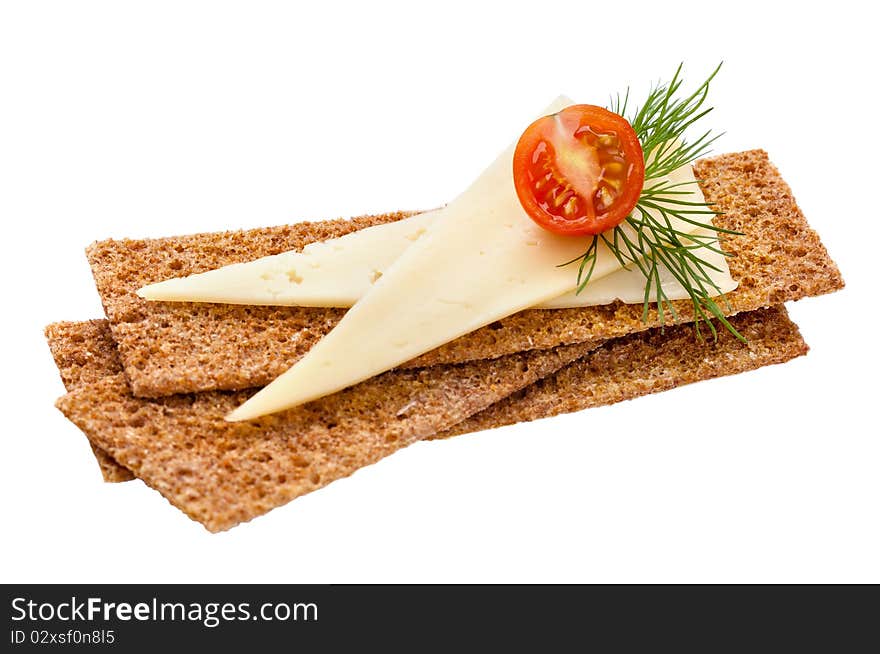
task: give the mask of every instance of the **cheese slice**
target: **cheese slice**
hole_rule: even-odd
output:
[[[331,307],[347,308],[355,304],[407,249],[426,232],[444,212],[437,210],[416,215],[400,221],[366,228],[339,238],[309,244],[300,252],[288,252],[181,278],[171,279],[143,287],[137,293],[143,298],[154,301],[184,301],[255,305]],[[635,267],[616,270],[600,280],[595,273],[586,288],[578,294],[572,289],[577,276],[573,265],[563,270],[569,279],[567,292],[538,304],[535,308],[571,308],[608,304],[617,300],[627,303],[643,303],[646,283],[644,275]],[[724,294],[737,287],[729,272],[726,257],[707,248],[700,253],[712,283]],[[669,175],[668,182],[679,185],[677,191],[688,193],[679,199],[702,204],[704,198],[689,166],[684,166]],[[658,270],[664,294],[671,300],[690,298],[688,292],[664,265]],[[485,174],[472,185],[471,194],[480,191],[489,178]],[[714,232],[698,227],[692,232],[703,237],[701,243],[714,236]],[[560,97],[545,113],[550,113],[572,102]],[[717,248],[717,239],[709,243]],[[557,259],[554,266],[565,262]]]
[[[148,300],[208,302],[232,304],[288,306],[350,307],[361,298],[401,254],[425,232],[435,219],[438,212],[433,210],[403,220],[363,229],[339,238],[309,244],[300,252],[286,252],[245,263],[229,265],[203,273],[167,280],[140,288],[138,295]]]
[[[514,145],[509,146],[472,186],[447,206],[436,211],[430,226],[391,264],[329,334],[316,344],[299,362],[229,415],[228,420],[246,420],[293,407],[354,385],[498,319],[551,300],[572,290],[573,269],[558,266],[585,253],[592,237],[561,237],[542,229],[525,214],[516,195],[511,174]],[[596,281],[622,269],[619,262],[603,243],[599,245],[592,277]],[[674,219],[671,226],[683,233],[694,233],[695,225]],[[552,113],[569,102],[561,98],[545,112]]]

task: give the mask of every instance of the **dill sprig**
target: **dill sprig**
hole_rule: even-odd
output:
[[[691,142],[686,141],[685,132],[713,109],[705,106],[710,83],[719,71],[720,66],[688,97],[677,97],[682,84],[680,64],[670,83],[659,83],[651,89],[645,101],[628,120],[636,132],[646,159],[644,187],[635,208],[622,224],[593,238],[586,252],[562,266],[578,263],[577,292],[581,292],[589,282],[595,267],[600,240],[625,268],[637,267],[646,279],[642,320],[647,322],[650,303],[656,303],[661,325],[665,324],[667,312],[677,324],[679,319],[676,309],[663,290],[659,266],[664,266],[689,294],[692,303],[697,334],[702,338],[701,323],[708,326],[714,338],[718,336],[712,317],[744,343],[746,339],[730,324],[713,297],[723,295],[709,273],[718,268],[701,258],[700,250],[709,250],[728,256],[715,245],[718,233],[740,234],[734,231],[715,227],[707,217],[720,214],[709,203],[688,201],[681,196],[691,195],[686,187],[693,182],[673,184],[665,177],[682,166],[690,164],[708,152],[711,145],[720,135],[707,131]],[[712,230],[712,235],[690,234],[675,228],[674,220]],[[626,114],[629,95],[629,88],[624,95],[613,98],[609,109],[621,115]]]

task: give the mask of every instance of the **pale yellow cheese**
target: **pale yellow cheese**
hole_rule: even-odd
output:
[[[512,176],[513,144],[482,174],[478,181],[450,204],[436,212],[432,223],[386,270],[334,328],[294,366],[228,416],[229,420],[244,420],[286,409],[337,391],[381,373],[460,336],[513,313],[556,298],[572,289],[573,269],[558,264],[579,257],[590,244],[590,237],[574,238],[555,235],[537,226],[524,212],[514,190]],[[600,245],[592,279],[601,279],[621,269],[619,262],[604,245]],[[691,234],[696,227],[683,221],[673,221],[674,229]],[[562,99],[546,110],[548,114],[569,103]]]
[[[339,238],[309,244],[300,252],[288,252],[185,277],[172,279],[143,287],[137,293],[147,300],[209,302],[233,304],[329,307],[350,307],[361,298],[406,248],[421,236],[434,221],[437,212],[427,212],[399,221],[363,229]]]
[[[137,292],[143,298],[155,301],[184,301],[255,305],[334,307],[349,308],[362,297],[400,255],[433,224],[439,213],[433,210],[404,220],[363,229],[339,238],[307,245],[302,252],[288,252],[181,278],[171,279],[143,287]],[[537,308],[570,308],[607,304],[617,300],[627,303],[643,303],[646,279],[634,266],[631,270],[622,269],[593,281],[579,294],[572,291],[537,305]],[[701,258],[719,270],[706,269],[712,281],[725,294],[737,286],[730,276],[725,256],[706,249],[700,252]],[[704,198],[695,180],[690,166],[684,166],[670,175],[669,182],[685,185],[676,190],[689,192],[681,199],[703,203]],[[664,265],[658,269],[663,290],[668,299],[687,299],[690,295]],[[574,265],[568,267],[572,287],[577,277]],[[701,234],[711,236],[713,232],[703,229]]]

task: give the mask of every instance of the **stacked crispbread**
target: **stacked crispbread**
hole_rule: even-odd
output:
[[[782,362],[805,353],[807,348],[781,303],[842,288],[840,273],[799,210],[786,184],[761,150],[700,161],[695,167],[707,200],[718,205],[717,225],[745,234],[721,239],[739,286],[722,305],[749,342],[744,345],[722,330],[718,342],[700,342],[689,324],[660,330],[656,312],[642,321],[642,307],[618,304],[581,309],[523,311],[450,343],[402,367],[315,402],[247,423],[227,423],[222,417],[257,388],[284,371],[339,320],[343,310],[288,307],[256,307],[144,302],[134,294],[141,285],[293,249],[371,225],[407,218],[402,213],[237,232],[148,240],[103,241],[90,246],[88,255],[108,320],[49,325],[46,334],[68,392],[57,405],[88,436],[107,481],[123,481],[137,475],[210,531],[224,530],[305,494],[420,439],[445,437],[614,402],[696,381]],[[691,314],[686,303],[678,303],[679,317],[686,321]]]

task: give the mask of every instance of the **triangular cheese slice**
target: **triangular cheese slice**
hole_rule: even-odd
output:
[[[521,310],[552,300],[572,289],[573,268],[558,265],[584,254],[592,237],[574,238],[555,235],[539,227],[524,212],[514,191],[512,172],[513,144],[485,171],[476,183],[446,207],[437,211],[431,226],[404,251],[356,304],[348,311],[339,324],[290,369],[228,416],[229,420],[245,420],[280,411],[341,390],[383,372],[469,332]],[[621,269],[618,260],[604,245],[600,245],[592,277],[597,281]],[[683,233],[692,233],[696,227],[682,221],[673,221],[673,227]]]

